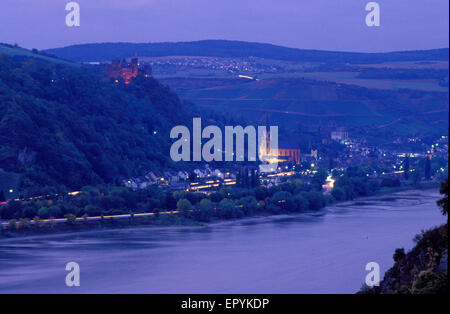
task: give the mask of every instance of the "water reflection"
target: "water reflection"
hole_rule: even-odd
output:
[[[438,194],[433,192],[413,191],[375,198],[368,198],[331,207],[320,212],[213,223],[203,227],[143,228],[99,231],[72,234],[0,240],[0,292],[12,292],[121,293],[309,293],[350,293],[359,289],[364,279],[366,262],[377,261],[385,272],[392,264],[392,255],[395,248],[400,247],[410,248],[413,244],[412,237],[422,229],[426,229],[444,222],[435,204]],[[81,269],[81,287],[70,288],[65,286],[65,264],[71,261],[79,262]]]

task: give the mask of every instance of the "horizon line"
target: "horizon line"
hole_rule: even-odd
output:
[[[109,41],[101,42],[93,42],[79,43],[71,44],[63,46],[50,48],[38,49],[40,51],[52,50],[57,49],[62,49],[70,47],[87,45],[104,44],[167,44],[188,43],[192,43],[210,41],[238,42],[243,43],[258,44],[267,45],[289,49],[301,50],[306,51],[314,51],[333,52],[344,53],[367,54],[379,54],[390,53],[407,52],[422,51],[439,50],[450,49],[450,47],[444,47],[421,49],[390,50],[374,52],[366,51],[333,50],[324,49],[306,48],[300,48],[292,47],[265,42],[249,41],[242,40],[220,39],[199,39],[201,40],[177,41],[159,41],[151,42],[153,41],[145,42],[121,41],[113,42]],[[24,48],[30,50],[34,48]]]

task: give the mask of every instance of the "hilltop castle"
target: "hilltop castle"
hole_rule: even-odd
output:
[[[150,65],[140,65],[137,58],[132,58],[130,64],[125,60],[113,60],[111,64],[104,64],[103,71],[106,75],[106,79],[113,79],[117,80],[122,79],[125,84],[129,84],[133,78],[137,77],[139,73],[147,77],[152,77],[152,69]]]

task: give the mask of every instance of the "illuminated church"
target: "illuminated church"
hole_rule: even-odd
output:
[[[265,141],[261,142],[258,150],[260,159],[261,161],[263,156],[269,156],[266,160],[270,163],[282,163],[287,162],[296,164],[300,164],[301,160],[300,157],[300,150],[297,144],[295,143],[283,141],[278,143],[278,149],[273,151],[271,150],[270,141],[270,132],[268,132],[265,137]]]

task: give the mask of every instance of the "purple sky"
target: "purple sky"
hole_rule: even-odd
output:
[[[377,0],[381,8],[381,26],[369,28],[365,24],[365,6],[370,0],[77,0],[81,8],[81,26],[77,28],[68,28],[65,24],[65,6],[70,0],[0,0],[0,42],[15,43],[27,48],[52,48],[74,44],[94,42],[140,42],[185,41],[208,39],[224,39],[263,42],[298,48],[349,51],[383,51],[440,48],[449,46],[449,0]]]

